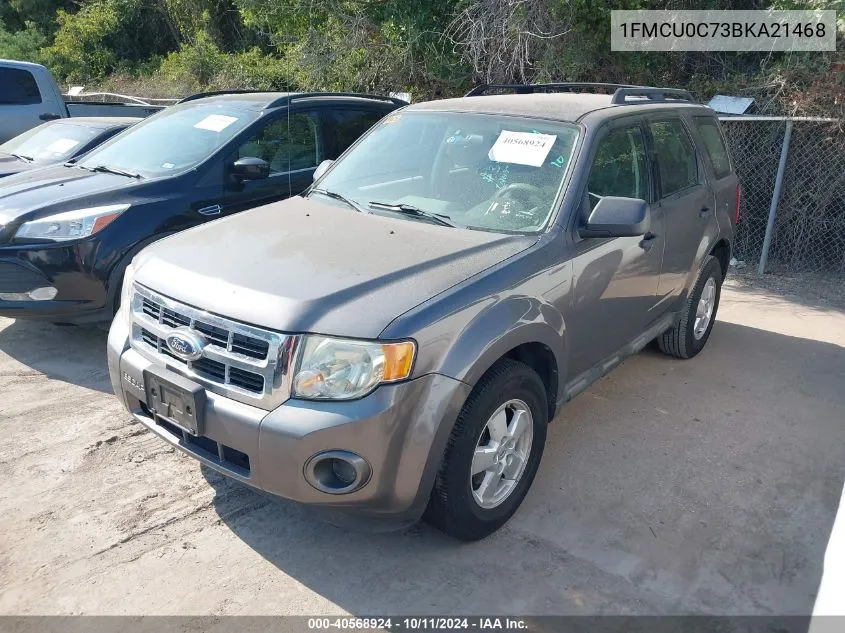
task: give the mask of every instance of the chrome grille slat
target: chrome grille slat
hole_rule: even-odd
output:
[[[289,398],[288,367],[296,337],[248,325],[197,309],[159,294],[139,284],[135,284],[131,304],[132,329],[131,345],[139,353],[195,380],[210,390],[238,401],[270,410]],[[188,327],[201,334],[207,342],[201,358],[192,362],[183,361],[170,352],[164,341],[168,334],[178,327]]]

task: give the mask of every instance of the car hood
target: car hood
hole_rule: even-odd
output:
[[[135,260],[136,282],[179,301],[250,324],[287,332],[309,332],[374,339],[395,318],[447,289],[525,249],[538,240],[535,236],[515,236],[439,226],[405,219],[370,215],[297,197],[194,228],[149,246]]]
[[[79,168],[56,165],[46,166],[34,165],[27,171],[9,176],[0,180],[0,226],[27,214],[31,220],[41,214],[33,213],[43,208],[48,211],[69,209],[68,204],[78,200],[85,204],[88,198],[104,192],[111,192],[138,186],[137,180],[113,174],[87,171]]]
[[[1,178],[43,166],[37,163],[28,163],[13,156],[2,154],[0,154],[0,178]]]

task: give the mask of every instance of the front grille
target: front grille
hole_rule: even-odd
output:
[[[209,389],[240,401],[267,409],[275,408],[288,398],[287,367],[294,344],[294,337],[250,326],[194,308],[158,294],[137,284],[131,301],[132,317],[132,347],[143,355],[197,380]],[[202,335],[205,342],[201,358],[193,361],[185,361],[172,353],[166,343],[167,335],[178,328],[187,328]]]

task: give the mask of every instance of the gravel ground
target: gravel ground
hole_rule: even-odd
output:
[[[0,319],[0,481],[0,614],[307,614],[334,613],[627,614],[632,613],[809,614],[818,588],[824,555],[845,478],[845,312],[734,283],[726,291],[709,347],[695,360],[682,362],[645,350],[563,408],[551,428],[542,466],[523,507],[504,529],[482,542],[461,545],[423,524],[399,534],[368,534],[332,527],[301,507],[268,498],[203,469],[135,424],[111,395],[104,356],[105,332]]]

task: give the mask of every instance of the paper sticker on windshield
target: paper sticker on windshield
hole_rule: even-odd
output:
[[[239,119],[236,117],[214,114],[206,117],[192,127],[196,128],[208,130],[216,132],[220,132]]]
[[[72,139],[57,139],[44,148],[46,152],[58,154],[65,153],[78,145],[79,141]]]
[[[493,161],[540,167],[544,162],[556,140],[557,136],[553,135],[511,131],[503,130],[488,153],[488,158]]]

